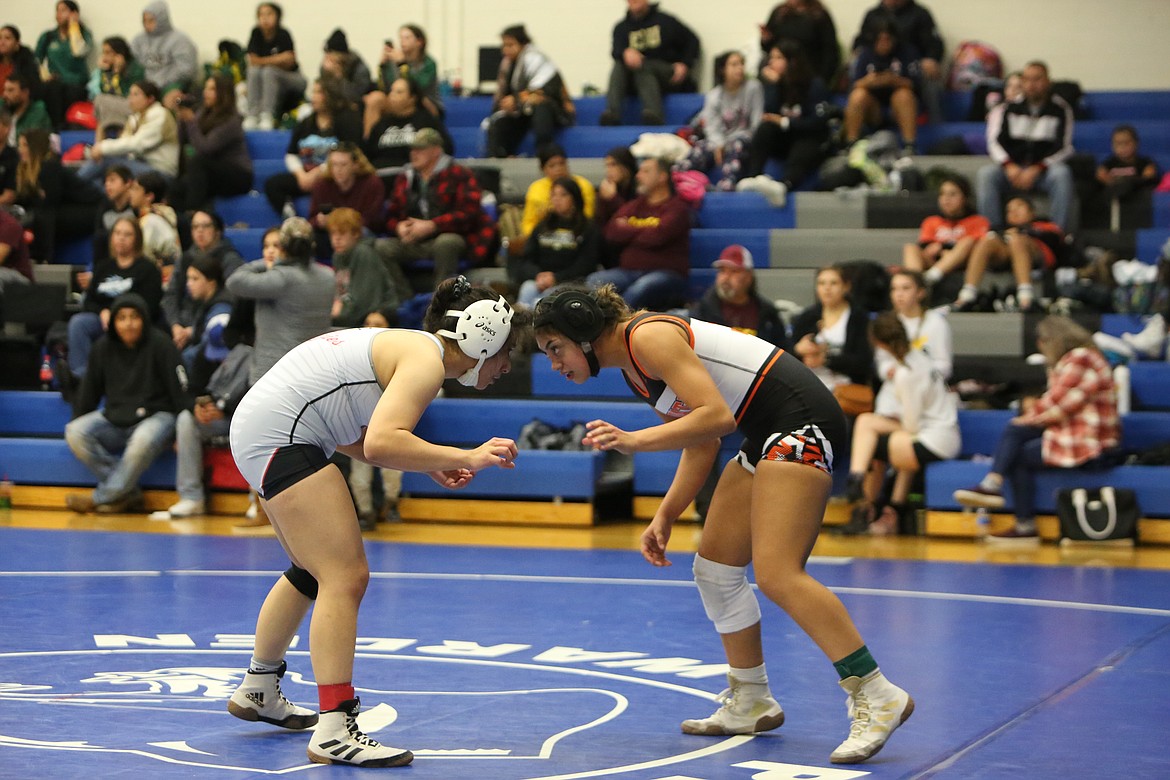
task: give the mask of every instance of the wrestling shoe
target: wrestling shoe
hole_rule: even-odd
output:
[[[847,708],[852,722],[848,738],[831,753],[830,762],[837,764],[849,764],[862,762],[879,752],[894,731],[911,716],[914,709],[913,699],[903,690],[889,682],[878,669],[863,677],[852,676],[840,681],[840,686],[848,693]]]
[[[413,754],[408,750],[383,745],[360,731],[356,720],[360,707],[360,700],[356,698],[341,703],[338,709],[321,713],[320,721],[307,750],[308,757],[312,762],[324,764],[348,764],[364,767],[393,767],[407,765],[413,760]]]
[[[729,687],[716,698],[722,705],[713,715],[704,719],[688,719],[681,722],[681,729],[685,734],[712,736],[721,735],[750,734],[772,730],[781,726],[785,719],[782,708],[772,696],[766,684],[745,683],[728,674]]]
[[[986,488],[981,485],[976,485],[971,487],[954,491],[953,498],[956,502],[965,507],[995,509],[1005,507],[1005,501],[1001,492]]]
[[[251,722],[259,721],[289,729],[299,730],[313,727],[319,720],[316,712],[293,704],[286,699],[280,688],[280,679],[284,676],[287,666],[284,660],[276,671],[259,673],[247,672],[241,684],[229,699],[227,709],[235,717]]]

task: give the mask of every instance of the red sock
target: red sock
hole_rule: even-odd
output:
[[[326,712],[338,709],[342,703],[355,698],[355,692],[351,682],[336,684],[318,685],[320,712]]]

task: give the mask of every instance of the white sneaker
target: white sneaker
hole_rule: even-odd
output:
[[[830,762],[837,764],[849,764],[862,762],[879,752],[894,731],[911,716],[914,709],[913,699],[903,690],[889,682],[878,669],[861,678],[855,676],[839,681],[840,686],[848,693],[847,709],[852,720],[849,736],[830,756]]]
[[[1096,346],[1104,352],[1112,352],[1119,356],[1128,360],[1132,360],[1136,356],[1136,352],[1131,344],[1121,338],[1098,331],[1092,334],[1092,338]]]
[[[266,113],[260,116],[259,120],[258,129],[262,131],[270,131],[274,129],[275,125],[273,117],[270,114]]]
[[[722,705],[713,715],[704,719],[688,719],[681,722],[681,730],[686,734],[710,736],[723,735],[749,734],[773,730],[781,726],[785,719],[782,708],[772,696],[766,684],[745,683],[728,674],[729,687],[716,698]]]
[[[183,518],[205,514],[206,507],[204,501],[198,501],[187,499],[182,499],[170,507],[167,511],[171,518]]]
[[[1123,333],[1121,339],[1131,346],[1138,352],[1149,358],[1156,358],[1160,356],[1166,339],[1167,331],[1167,326],[1162,314],[1155,314],[1147,322],[1143,330],[1137,333]]]
[[[246,131],[253,131],[259,129],[259,117],[249,115],[244,118],[243,123],[243,129]]]
[[[292,704],[284,696],[280,688],[280,681],[288,666],[282,661],[280,668],[274,672],[260,673],[247,672],[243,681],[229,700],[227,708],[232,715],[246,721],[258,721],[290,729],[298,730],[310,728],[318,723],[318,714],[312,710]]]
[[[321,713],[320,720],[307,751],[308,758],[314,763],[329,764],[349,764],[364,767],[392,767],[408,765],[413,759],[413,754],[408,750],[383,745],[360,731],[356,721],[361,701],[355,698],[342,703],[339,709]]]

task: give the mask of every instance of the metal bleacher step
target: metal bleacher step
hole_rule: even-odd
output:
[[[770,233],[770,254],[774,265],[790,268],[818,268],[845,261],[860,259],[873,260],[883,265],[896,265],[901,263],[903,245],[916,241],[918,231],[902,229],[826,228],[803,228],[796,230],[777,230]]]

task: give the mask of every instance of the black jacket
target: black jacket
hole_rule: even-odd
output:
[[[95,410],[104,396],[105,400],[104,416],[114,425],[129,427],[158,412],[177,413],[190,406],[187,396],[187,377],[178,351],[170,337],[151,325],[146,303],[138,294],[128,293],[117,298],[110,307],[110,324],[108,332],[95,342],[82,384],[74,403],[74,415],[80,416]],[[145,319],[141,339],[133,346],[127,346],[116,333],[115,321],[118,311],[128,307],[135,309]]]
[[[1073,111],[1066,101],[1055,94],[1034,110],[1026,100],[1001,105],[989,113],[987,121],[988,154],[1000,166],[1010,161],[1024,167],[1038,164],[1045,166],[1064,161],[1075,152],[1072,142],[1074,124]]]
[[[660,10],[658,4],[651,4],[645,17],[636,20],[630,12],[614,27],[611,57],[621,63],[624,50],[630,48],[638,50],[647,58],[672,63],[681,62],[691,69],[695,67],[700,48],[699,39],[692,30],[675,17]]]
[[[831,370],[848,376],[851,382],[861,384],[871,384],[873,377],[873,353],[868,337],[868,327],[869,319],[864,310],[852,305],[849,321],[846,328],[846,339],[840,353],[828,355],[826,365]],[[808,334],[816,334],[819,330],[818,324],[823,317],[821,304],[817,303],[804,310],[794,318],[792,326],[792,339],[795,343]]]
[[[941,62],[944,50],[943,43],[936,24],[929,10],[913,1],[910,0],[896,10],[890,10],[880,3],[865,14],[859,35],[853,41],[852,49],[856,50],[866,43],[871,44],[876,36],[875,29],[884,20],[892,21],[898,32],[901,41],[914,47],[919,56]]]
[[[758,330],[754,335],[787,351],[792,351],[792,343],[787,334],[785,326],[779,312],[772,302],[756,294],[759,307],[759,319]],[[722,316],[722,305],[715,288],[711,287],[704,294],[700,301],[692,307],[692,316],[700,320],[726,326]]]

